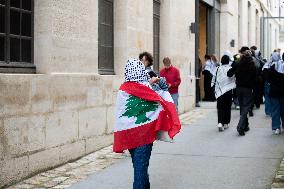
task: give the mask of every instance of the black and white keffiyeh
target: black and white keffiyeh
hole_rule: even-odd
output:
[[[135,58],[128,60],[126,65],[125,68],[125,74],[124,72],[125,77],[125,81],[140,82],[146,82],[150,79],[145,68],[144,64],[142,62]]]

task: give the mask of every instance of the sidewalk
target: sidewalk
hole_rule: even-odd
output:
[[[58,188],[60,189],[69,187],[76,183],[81,181],[87,178],[91,174],[101,171],[122,159],[129,157],[129,153],[122,154],[112,153],[112,146],[110,146],[90,154],[74,162],[66,164],[52,170],[47,171],[39,174],[31,178],[25,180],[19,183],[7,188],[10,189],[27,189],[38,188],[36,189],[45,188]],[[187,113],[180,115],[180,118],[184,125],[195,121],[205,115],[207,111],[200,109],[196,109],[198,110],[193,110]]]
[[[181,116],[183,127],[181,132],[176,138],[173,144],[158,142],[154,144],[150,165],[150,172],[151,188],[158,189],[217,189],[221,188],[228,189],[260,189],[270,188],[277,169],[282,158],[284,150],[284,134],[277,136],[272,134],[270,126],[270,120],[265,117],[262,109],[255,111],[255,116],[249,120],[251,129],[245,137],[238,137],[235,126],[238,120],[238,111],[232,109],[232,123],[230,128],[224,132],[218,133],[216,126],[216,112],[214,103],[207,104],[202,104],[202,107]],[[126,154],[123,155],[111,153],[111,146],[98,152],[89,155],[81,159],[76,162],[67,164],[54,170],[42,173],[17,185],[9,188],[65,188],[69,187],[72,189],[123,189],[132,188],[133,171],[130,157]]]

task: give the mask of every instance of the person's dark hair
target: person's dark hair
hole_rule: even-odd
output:
[[[205,60],[211,59],[211,56],[207,54],[204,56]]]
[[[245,51],[250,50],[247,46],[245,46],[241,47],[242,48],[238,51],[243,54]]]
[[[253,46],[249,48],[253,50],[256,51],[257,49],[257,47],[256,46]]]
[[[140,53],[139,56],[139,60],[142,60],[145,55],[146,60],[150,63],[149,64],[148,66],[152,66],[153,64],[153,57],[151,53],[150,55],[150,53],[145,51],[145,52]]]
[[[225,65],[228,64],[229,64],[230,60],[230,57],[226,55],[224,55],[221,59],[221,63]]]

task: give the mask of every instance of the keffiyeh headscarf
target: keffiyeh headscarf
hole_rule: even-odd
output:
[[[145,68],[144,64],[140,61],[137,59],[133,58],[128,60],[126,65],[125,68],[125,74],[124,72],[125,78],[125,82],[129,81],[136,82],[146,82],[150,79]]]

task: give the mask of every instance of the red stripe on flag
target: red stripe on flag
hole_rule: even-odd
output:
[[[122,131],[114,132],[114,146],[113,148],[114,152],[122,152],[123,150],[130,149],[147,144],[154,142],[156,139],[156,135],[157,131],[161,130],[168,131],[169,136],[172,138],[180,131],[181,126],[177,112],[174,104],[165,100],[161,97],[154,91],[146,86],[135,82],[126,82],[121,85],[120,90],[124,91],[129,94],[143,99],[149,101],[155,101],[159,102],[162,106],[164,110],[160,112],[158,119],[150,123],[134,128]]]
[[[157,132],[162,130],[164,131],[168,131],[168,133],[175,133],[175,134],[179,132],[176,127],[171,127],[169,120],[169,118],[166,113],[165,111],[161,111],[159,115],[158,119],[145,125],[130,129],[116,132],[114,134],[114,140],[113,151],[119,153],[123,152],[124,150],[131,149],[148,144],[149,144],[155,141]]]

